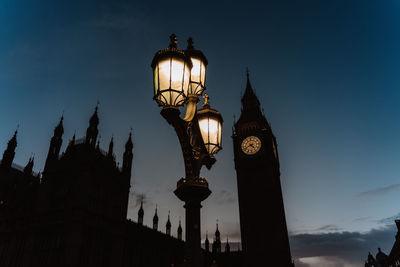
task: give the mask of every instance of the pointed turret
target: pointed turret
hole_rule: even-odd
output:
[[[154,230],[158,230],[158,222],[159,218],[158,220],[157,210],[157,206],[156,205],[155,213],[153,219],[153,228]]]
[[[86,135],[86,143],[92,145],[90,146],[95,147],[98,133],[98,126],[99,122],[98,113],[98,104],[97,104],[94,112],[90,119],[89,123],[89,127],[87,128]]]
[[[246,74],[247,78],[247,81],[246,88],[241,100],[242,104],[242,110],[245,111],[253,110],[260,111],[260,103],[251,85],[248,69]]]
[[[138,215],[138,223],[139,225],[143,225],[144,212],[143,205],[143,201],[141,201],[140,210],[139,208]]]
[[[132,165],[133,153],[132,133],[133,132],[130,132],[128,139],[125,145],[125,151],[123,157],[123,164],[122,169],[123,173],[130,177]]]
[[[181,223],[181,219],[179,219],[179,225],[177,230],[177,234],[178,240],[182,240],[182,230]]]
[[[114,158],[113,153],[114,142],[113,141],[113,135],[110,141],[109,146],[109,147],[107,155],[109,158]]]
[[[61,116],[59,123],[56,127],[55,127],[53,136],[51,139],[48,153],[45,164],[44,171],[45,174],[49,171],[51,170],[55,163],[58,159],[62,143],[62,136],[64,132],[63,125],[63,116]]]
[[[230,252],[230,247],[228,237],[227,238],[227,239],[225,247],[225,252],[228,253]]]
[[[171,229],[170,214],[170,210],[168,213],[168,219],[166,225],[166,234],[170,236],[171,234]]]
[[[218,228],[218,222],[216,225],[216,229],[215,236],[216,240],[220,240],[220,232]]]
[[[76,136],[75,138],[75,132],[74,134],[71,140],[70,140],[68,145],[66,149],[66,153],[70,153],[68,152],[72,151],[73,148],[75,144],[75,140]]]
[[[34,163],[34,157],[32,157],[34,156],[30,157],[28,162],[24,169],[24,173],[27,175],[32,175]]]
[[[241,114],[238,120],[235,124],[235,128],[239,125],[245,123],[253,121],[259,119],[261,119],[266,126],[268,126],[268,123],[262,113],[260,107],[260,103],[251,85],[251,84],[248,71],[247,69],[247,81],[246,88],[241,100],[242,105]]]
[[[13,137],[9,140],[7,147],[3,154],[3,157],[1,162],[0,167],[4,169],[10,169],[15,155],[15,150],[17,146],[17,135],[18,131],[17,129],[14,133]]]
[[[63,114],[60,119],[60,122],[59,123],[54,130],[54,136],[61,138],[64,132],[63,123]]]
[[[205,247],[206,252],[207,252],[211,251],[209,249],[209,243],[210,245],[208,237],[208,232],[206,232]]]
[[[212,252],[215,253],[220,253],[221,251],[221,244],[220,233],[218,227],[218,222],[216,225],[216,230],[214,239],[213,243]]]

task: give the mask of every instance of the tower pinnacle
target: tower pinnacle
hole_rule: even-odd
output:
[[[98,103],[99,105],[98,101],[96,106],[95,109],[95,110],[89,121],[89,127],[87,128],[86,135],[86,143],[90,144],[93,147],[95,147],[98,133],[98,128],[97,128],[99,123],[98,112]]]
[[[4,151],[2,160],[0,166],[7,169],[11,167],[15,155],[15,151],[17,144],[17,137],[18,129],[16,129],[13,136],[9,141],[7,147],[8,148]]]
[[[154,230],[158,230],[158,222],[159,218],[158,220],[157,210],[157,206],[156,205],[155,213],[153,219],[153,228]]]

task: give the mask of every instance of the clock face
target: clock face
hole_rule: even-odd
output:
[[[248,155],[252,155],[256,153],[260,150],[261,146],[261,142],[259,138],[255,136],[250,136],[246,138],[245,138],[242,143],[241,146],[242,151],[246,154]]]

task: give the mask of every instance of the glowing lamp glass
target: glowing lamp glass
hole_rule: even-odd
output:
[[[183,51],[173,48],[168,48],[158,52],[153,60],[152,67],[153,67],[154,87],[154,98],[160,106],[174,106],[174,107],[183,105],[189,88],[190,80],[190,70],[192,65],[189,59],[184,55]]]
[[[193,57],[191,57],[191,62],[192,60],[193,67],[191,70],[190,91],[189,93],[197,95],[201,95],[203,92],[205,88],[206,67],[206,64],[201,59]]]
[[[222,118],[218,111],[209,108],[205,108],[198,111],[198,119],[200,131],[206,148],[209,154],[213,155],[222,149]]]

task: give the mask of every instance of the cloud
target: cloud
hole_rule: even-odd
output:
[[[336,225],[332,224],[327,224],[329,225],[325,225],[318,228],[312,231],[319,232],[335,231],[339,231],[343,229],[341,228]]]
[[[393,221],[400,219],[400,213],[397,214],[393,216],[381,219],[377,221],[379,223],[385,225],[391,225],[395,222]]]
[[[216,194],[215,198],[215,202],[216,204],[221,205],[231,204],[236,202],[236,200],[232,195],[231,193],[225,190],[222,190]]]
[[[100,29],[115,31],[122,31],[135,32],[139,31],[141,32],[150,30],[150,25],[149,21],[147,17],[143,15],[144,13],[139,10],[132,4],[122,4],[124,5],[117,4],[118,8],[114,9],[112,13],[105,13],[91,20],[86,21],[82,24],[92,27]]]
[[[135,209],[139,207],[142,201],[144,203],[142,204],[152,203],[152,202],[145,193],[138,193],[134,191],[131,191],[129,197],[129,205],[128,203],[129,209]]]
[[[289,235],[294,236],[300,234],[308,233],[313,234],[321,233],[334,232],[338,232],[343,230],[343,228],[333,224],[327,224],[329,225],[324,225],[320,227],[313,229],[290,231],[289,230]]]
[[[395,225],[393,224],[374,229],[364,233],[354,232],[317,233],[313,234],[307,233],[290,236],[292,255],[300,264],[295,266],[343,266],[359,266],[364,262],[369,251],[374,254],[377,252],[377,248],[381,247],[384,252],[388,254],[394,242],[396,231]],[[321,261],[326,262],[321,265]]]
[[[362,222],[367,221],[371,219],[371,217],[358,217],[360,218],[356,218],[352,221],[355,222]]]
[[[400,191],[400,184],[395,184],[391,185],[384,187],[377,188],[373,190],[362,192],[359,195],[358,193],[358,197],[377,197],[385,195],[389,193]]]
[[[355,264],[347,262],[340,258],[336,257],[304,257],[306,258],[301,258],[296,260],[295,262],[295,266],[298,267],[308,267],[315,266],[334,267],[353,267],[360,266],[359,264]]]

